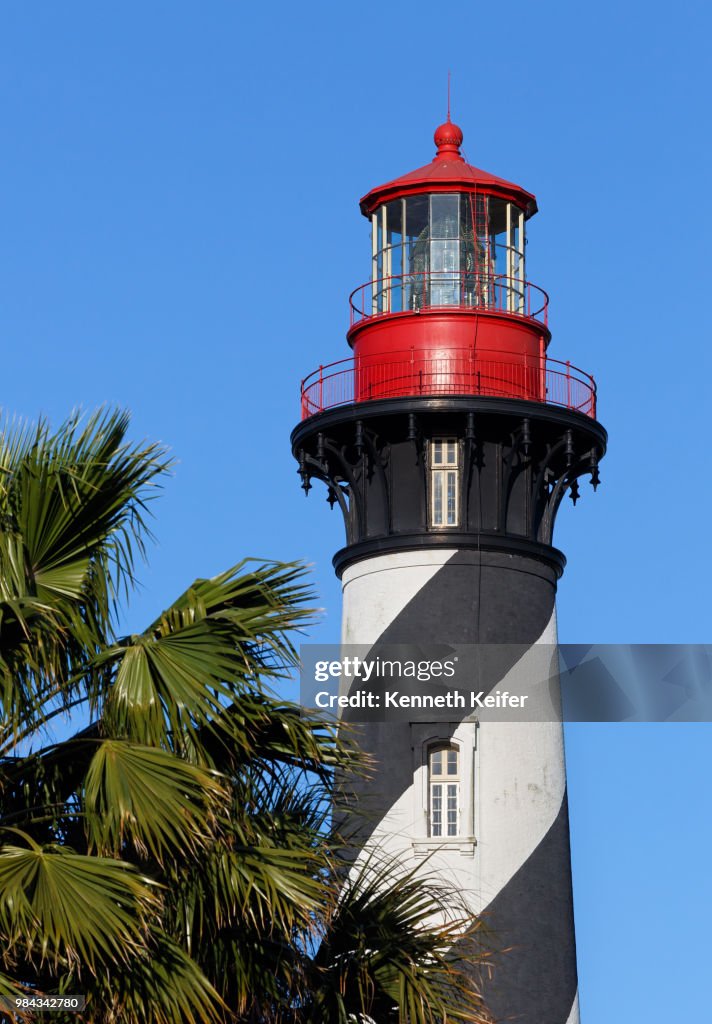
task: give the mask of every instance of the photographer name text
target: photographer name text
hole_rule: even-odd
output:
[[[529,695],[512,694],[508,691],[495,690],[489,693],[453,690],[443,694],[426,694],[422,695],[406,694],[396,690],[386,690],[381,693],[375,693],[371,691],[359,690],[350,694],[335,695],[326,691],[321,691],[316,694],[315,701],[316,707],[323,709],[350,708],[373,709],[434,709],[455,708],[459,709],[492,708],[524,708]]]

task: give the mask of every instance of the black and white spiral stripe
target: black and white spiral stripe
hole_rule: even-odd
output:
[[[461,797],[473,803],[473,851],[447,847],[428,856],[428,871],[438,871],[466,897],[473,914],[483,914],[497,947],[510,950],[498,957],[492,981],[483,981],[487,1003],[497,1020],[512,1020],[526,1024],[579,1024],[565,770],[561,724],[550,721],[513,723],[483,719],[477,728],[462,721],[450,723],[453,737],[477,747],[473,787]],[[509,644],[512,652],[502,648],[478,684],[486,691],[500,684],[536,644],[556,643],[555,571],[543,561],[517,554],[470,550],[422,549],[381,555],[356,562],[343,571],[343,643],[367,646],[372,657],[388,645]],[[403,721],[360,725],[361,742],[377,761],[380,769],[361,801],[365,812],[360,832],[366,843],[377,843],[405,864],[413,864],[424,827],[419,802],[413,724]]]

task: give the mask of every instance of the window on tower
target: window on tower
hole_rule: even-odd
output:
[[[431,837],[457,837],[460,833],[460,758],[459,749],[451,744],[439,744],[430,748],[428,758],[429,790],[429,831]]]
[[[459,448],[457,438],[438,438],[430,441],[430,501],[431,525],[437,527],[457,526],[459,522]]]

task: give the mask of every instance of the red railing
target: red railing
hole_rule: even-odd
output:
[[[376,317],[431,309],[436,310],[503,313],[536,320],[546,326],[548,322],[548,295],[543,289],[521,279],[501,275],[443,271],[384,277],[361,285],[350,294],[351,326]]]
[[[452,395],[476,395],[522,399],[559,406],[580,412],[592,418],[596,417],[596,384],[592,377],[568,362],[512,353],[479,353],[472,350],[456,350],[445,356],[432,357],[414,350],[382,354],[379,360],[371,356],[358,359],[345,359],[319,368],[301,382],[302,420],[337,406],[385,398]]]

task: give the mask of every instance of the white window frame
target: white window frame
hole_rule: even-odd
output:
[[[438,437],[431,439],[429,446],[430,518],[431,526],[438,528],[451,528],[459,526],[460,518],[460,456],[458,439],[454,437]],[[452,510],[450,506],[450,488],[451,484],[453,493]]]
[[[437,743],[431,745],[428,750],[428,803],[429,837],[434,838],[446,838],[451,839],[460,837],[461,811],[461,759],[459,747],[455,744]]]
[[[477,846],[476,831],[479,826],[479,757],[477,737],[479,726],[477,717],[473,715],[458,723],[452,722],[443,730],[433,730],[432,723],[411,723],[411,740],[413,756],[413,822],[412,847],[416,857],[425,857],[430,855],[473,857]],[[430,754],[434,749],[455,746],[459,752],[459,781],[458,836],[432,836],[430,822]]]

